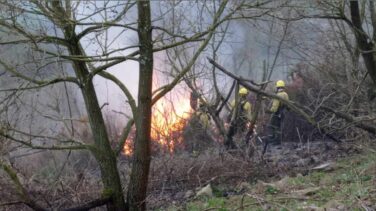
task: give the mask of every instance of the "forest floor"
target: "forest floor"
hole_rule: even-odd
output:
[[[224,150],[221,143],[208,147],[204,150],[188,152],[183,149],[174,153],[162,153],[154,155],[150,168],[150,173],[147,203],[149,210],[222,210],[365,210],[370,211],[376,209],[376,143],[358,140],[355,142],[345,141],[341,143],[326,140],[306,143],[292,142],[286,142],[278,146],[269,146],[265,155],[261,156],[263,146],[259,143],[251,157],[246,146],[232,151]],[[43,168],[34,168],[31,164],[38,164],[41,160],[27,158],[30,162],[19,162],[28,164],[28,166],[14,166],[27,174],[17,174],[32,197],[45,206],[58,209],[62,207],[71,207],[78,204],[82,204],[89,199],[95,199],[100,197],[102,188],[99,182],[100,172],[93,160],[83,154],[72,154],[72,158],[78,166],[72,165],[67,165],[63,174],[60,168],[52,158]],[[11,202],[12,206],[0,207],[0,210],[30,210],[18,202],[18,196],[13,184],[4,172],[0,172],[0,194],[3,205]],[[129,180],[131,160],[125,156],[119,163],[125,190]],[[105,210],[104,206],[93,210]],[[46,159],[47,153],[39,158]]]
[[[154,210],[268,210],[376,210],[376,196],[376,146],[368,144],[361,144],[326,142],[313,142],[311,143],[284,143],[280,146],[271,146],[268,150],[263,159],[256,154],[253,159],[247,161],[232,153],[217,161],[219,167],[210,169],[211,175],[202,180],[199,186],[193,182],[185,186],[181,186],[180,191],[174,190],[169,195],[167,190],[164,198],[159,191],[159,202],[148,208]],[[249,163],[238,166],[233,163],[228,165],[224,164],[235,157],[238,157],[238,162]],[[154,195],[150,199],[151,206],[158,196]],[[218,170],[222,164],[223,171]],[[233,169],[227,167],[236,165]],[[234,172],[229,177],[228,172]],[[260,145],[258,151],[262,151]],[[205,169],[210,167],[201,167]]]

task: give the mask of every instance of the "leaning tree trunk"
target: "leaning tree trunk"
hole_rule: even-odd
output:
[[[107,206],[107,210],[125,210],[125,205],[124,198],[120,179],[117,167],[117,162],[115,154],[112,150],[101,111],[93,84],[91,80],[87,80],[89,73],[85,63],[81,62],[74,62],[74,68],[78,77],[83,84],[83,87],[81,88],[87,110],[87,113],[93,136],[95,148],[91,149],[91,150],[101,170],[101,178],[104,186],[103,197],[110,197],[111,201]],[[81,51],[79,43],[77,45],[69,47],[69,50],[72,55],[84,55]]]
[[[152,100],[152,87],[153,65],[153,55],[151,19],[150,10],[150,1],[137,1],[138,13],[138,34],[140,46],[139,69],[139,83],[138,108],[137,115],[135,119],[136,129],[136,138],[133,157],[132,170],[128,190],[127,201],[129,210],[146,210],[146,201],[145,203],[148,182],[149,168],[151,160],[150,149],[151,116]]]
[[[101,177],[104,188],[103,193],[103,197],[108,197],[111,199],[107,206],[107,209],[113,211],[125,209],[125,203],[119,173],[118,173],[116,156],[111,147],[105,124],[98,101],[95,90],[89,70],[85,61],[76,61],[73,62],[73,66],[75,73],[79,80],[81,85],[81,92],[82,92],[93,137],[94,141],[94,147],[91,147],[90,150],[98,163],[101,171]],[[69,12],[65,11],[62,5],[62,1],[50,1],[55,11],[57,17],[60,18],[60,24],[64,33],[64,37],[69,43],[67,46],[70,55],[81,56],[85,56],[76,33],[74,23],[67,21],[69,18]]]

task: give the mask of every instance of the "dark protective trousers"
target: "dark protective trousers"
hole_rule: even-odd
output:
[[[237,133],[242,133],[246,131],[247,127],[246,128],[248,119],[239,117],[231,122],[230,125],[229,129],[226,136],[225,143],[224,143],[227,149],[232,149],[236,148],[236,146],[233,140],[233,136]]]
[[[283,118],[283,113],[281,112],[277,112],[272,115],[270,123],[268,127],[270,136],[269,137],[268,141],[269,143],[280,144],[281,142],[281,126]]]

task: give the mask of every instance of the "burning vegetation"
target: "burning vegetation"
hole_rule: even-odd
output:
[[[162,151],[166,152],[173,153],[177,147],[183,147],[183,132],[192,114],[192,109],[190,105],[190,101],[188,96],[183,95],[179,95],[181,96],[171,99],[165,97],[159,100],[153,107],[152,117],[151,138],[153,142],[157,144],[154,151]],[[133,138],[128,138],[125,145],[124,144],[123,153],[126,155],[131,155],[133,151]]]

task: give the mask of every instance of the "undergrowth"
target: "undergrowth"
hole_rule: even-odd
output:
[[[376,152],[370,149],[361,154],[351,156],[347,158],[339,160],[335,163],[335,167],[328,171],[310,171],[307,176],[300,175],[290,178],[285,178],[283,183],[276,181],[272,183],[264,183],[260,181],[250,185],[249,189],[245,191],[239,191],[238,194],[226,197],[214,196],[210,198],[195,198],[179,206],[172,206],[167,209],[171,211],[180,210],[188,210],[192,211],[201,210],[218,210],[222,211],[231,210],[326,210],[330,209],[337,210],[354,210],[375,209],[376,199]]]

